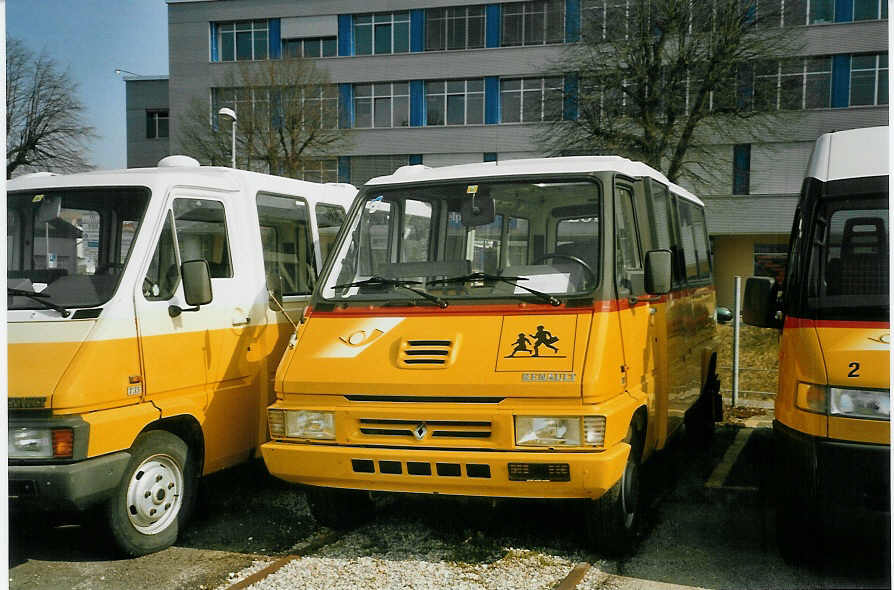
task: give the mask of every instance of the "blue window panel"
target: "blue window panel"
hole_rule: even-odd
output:
[[[424,86],[422,80],[412,80],[410,83],[410,125],[413,127],[419,127],[424,126],[425,120],[424,97]]]
[[[486,162],[496,162],[497,160],[497,153],[493,152],[487,152],[483,154],[483,161]]]
[[[565,39],[566,43],[573,43],[579,41],[580,37],[581,18],[580,7],[580,0],[565,0]]]
[[[218,39],[218,24],[211,22],[210,25],[210,62],[219,62]]]
[[[353,85],[349,83],[339,84],[339,127],[345,129],[352,128],[354,119],[353,106]]]
[[[500,121],[500,86],[499,77],[494,76],[485,78],[485,124],[498,124]]]
[[[425,30],[425,9],[415,9],[410,11],[410,52],[420,52],[424,51]]]
[[[338,56],[351,56],[353,53],[353,19],[352,15],[338,15]]]
[[[749,194],[750,188],[750,166],[751,144],[740,144],[734,146],[733,171],[733,194],[740,195],[745,195]]]
[[[850,84],[850,55],[833,55],[832,74],[832,91],[831,106],[834,108],[844,108],[849,106]]]
[[[281,51],[282,47],[281,38],[281,19],[277,18],[268,19],[269,59],[277,59],[281,58]]]
[[[338,181],[344,183],[351,183],[351,161],[349,156],[340,156],[338,159],[337,169]]]
[[[409,165],[421,165],[423,162],[423,156],[420,154],[410,154],[408,161]]]
[[[486,7],[486,21],[485,46],[489,48],[496,47],[500,47],[501,41],[501,4],[488,4]]]
[[[578,76],[575,74],[566,74],[564,81],[564,92],[563,115],[563,119],[567,121],[572,121],[577,119],[579,114],[578,95]]]
[[[835,22],[853,22],[853,0],[835,0]]]

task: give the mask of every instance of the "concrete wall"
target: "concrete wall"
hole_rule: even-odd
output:
[[[146,110],[165,110],[169,108],[169,86],[167,78],[132,78],[125,79],[126,91],[127,168],[155,166],[160,159],[171,153],[169,138],[147,138]]]

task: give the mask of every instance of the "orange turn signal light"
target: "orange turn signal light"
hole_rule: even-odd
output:
[[[53,429],[52,434],[52,440],[53,454],[54,458],[71,458],[73,455],[73,431],[69,428],[65,428],[61,429]]]

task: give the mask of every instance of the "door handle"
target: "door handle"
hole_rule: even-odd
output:
[[[242,326],[246,325],[250,323],[250,317],[245,317],[244,321],[240,320],[236,320],[232,321],[232,326]]]

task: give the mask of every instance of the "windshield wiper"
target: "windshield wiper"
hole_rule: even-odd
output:
[[[554,296],[525,286],[519,283],[519,281],[529,280],[528,277],[494,275],[482,272],[474,272],[467,275],[430,281],[428,284],[436,284],[463,283],[473,281],[480,281],[489,282],[500,281],[520,288],[536,296],[543,301],[555,306],[561,305],[561,301]]]
[[[59,312],[63,318],[67,318],[71,314],[68,310],[50,301],[49,300],[49,295],[37,292],[8,287],[8,295],[26,297],[43,305],[48,308]]]
[[[373,286],[400,288],[410,291],[426,299],[435,303],[442,309],[448,307],[448,302],[441,298],[414,287],[412,285],[421,285],[421,281],[413,281],[390,279],[375,275],[365,280],[348,283],[333,286],[333,289],[343,289],[352,287]]]

